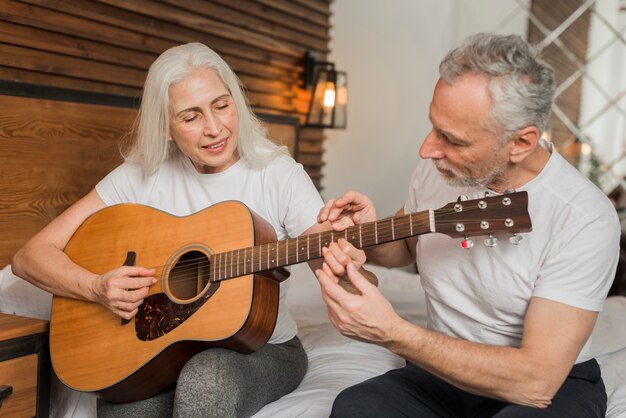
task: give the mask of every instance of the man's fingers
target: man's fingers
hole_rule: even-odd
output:
[[[335,199],[329,199],[324,205],[320,211],[318,215],[318,223],[323,223],[329,220],[329,213],[334,204]]]
[[[331,243],[329,247],[323,247],[322,252],[324,256],[325,263],[329,266],[332,272],[336,276],[341,276],[345,275],[345,265],[349,261],[343,260],[348,257],[339,251],[335,252],[332,250],[337,248],[337,245],[335,243]]]
[[[348,217],[344,217],[332,222],[331,223],[331,227],[332,227],[334,231],[342,231],[349,227],[354,225],[354,222]]]
[[[355,262],[359,266],[365,263],[367,259],[364,251],[357,248],[353,245],[347,240],[343,238],[339,238],[337,242],[339,247],[346,256],[345,262],[347,262],[351,260]]]
[[[363,294],[373,287],[376,287],[372,283],[365,278],[359,271],[357,267],[354,263],[350,262],[346,267],[348,277],[350,281],[359,292]]]

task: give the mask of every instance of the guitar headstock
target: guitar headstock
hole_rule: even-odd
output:
[[[513,237],[522,232],[532,231],[532,223],[527,209],[528,201],[528,192],[515,192],[508,194],[454,202],[434,211],[435,232],[446,234],[452,237],[487,236],[503,233],[510,233]],[[463,244],[463,248],[469,248]]]

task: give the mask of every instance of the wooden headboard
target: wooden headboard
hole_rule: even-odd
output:
[[[136,114],[136,107],[133,99],[119,100],[114,96],[90,95],[80,92],[58,89],[41,89],[31,86],[10,84],[7,93],[7,82],[0,85],[0,268],[10,263],[13,255],[27,240],[68,207],[94,187],[97,182],[121,162],[119,147],[120,139],[127,134]],[[297,158],[297,148],[299,136],[299,123],[296,117],[260,114],[272,139],[288,146],[293,156]],[[100,101],[107,104],[93,104]]]

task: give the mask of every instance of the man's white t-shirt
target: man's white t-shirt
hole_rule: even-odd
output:
[[[419,236],[416,259],[427,302],[428,327],[445,334],[471,341],[493,345],[519,347],[523,331],[523,323],[529,301],[533,297],[540,297],[590,311],[600,311],[614,277],[618,257],[620,229],[616,211],[606,196],[556,152],[552,151],[549,161],[538,176],[516,191],[528,191],[529,199],[528,208],[532,223],[532,232],[522,234],[524,241],[517,246],[510,243],[507,236],[500,236],[498,245],[491,248],[483,245],[484,237],[474,237],[475,246],[467,251],[460,247],[461,239],[435,233]],[[484,197],[487,189],[478,187],[452,187],[448,185],[430,161],[421,161],[413,175],[408,199],[403,210],[407,213],[439,208],[463,195],[471,199]],[[578,356],[577,363],[590,359],[590,339]],[[497,194],[489,191],[491,197]]]
[[[317,215],[323,204],[321,197],[301,165],[288,156],[282,154],[263,169],[255,169],[243,158],[223,172],[212,174],[199,174],[188,158],[181,154],[171,157],[153,174],[147,177],[139,165],[123,163],[97,184],[96,191],[106,204],[137,203],[153,207],[176,216],[187,216],[220,202],[231,200],[240,201],[272,225],[279,240],[298,236],[317,222]],[[276,326],[269,342],[278,343],[287,341],[296,335],[297,327],[285,303],[289,280],[281,283],[279,310]]]

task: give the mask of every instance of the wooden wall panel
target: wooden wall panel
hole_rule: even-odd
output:
[[[9,264],[14,253],[33,235],[73,203],[91,190],[97,182],[122,161],[118,146],[121,138],[127,135],[136,116],[136,109],[131,107],[104,106],[84,103],[0,94],[0,238],[0,267]],[[288,146],[293,156],[298,150],[297,141],[299,130],[297,118],[275,115],[259,114],[270,136],[275,142]],[[309,159],[310,151],[305,151],[305,159]],[[314,175],[318,168],[314,163]]]
[[[330,0],[0,0],[0,79],[100,93],[139,97],[147,69],[158,55],[171,46],[193,41],[203,42],[218,52],[238,74],[248,93],[251,106],[255,112],[295,116],[303,123],[311,93],[300,88],[301,60],[308,49],[323,57],[329,52]],[[300,160],[319,187],[321,177],[323,132],[319,129],[301,129],[303,140]]]
[[[586,62],[588,45],[591,9],[587,9],[584,13],[569,26],[558,38],[560,45],[555,42],[550,43],[542,53],[544,58],[554,69],[558,85],[564,82]],[[552,31],[558,28],[580,7],[584,4],[585,0],[573,0],[556,2],[551,0],[531,0],[531,12],[539,22],[529,20],[528,41],[534,44],[541,42],[547,36],[543,33],[542,28]],[[560,152],[572,163],[576,166],[579,153],[579,142],[573,141],[574,135],[554,113],[550,118],[551,137],[556,146],[561,147]],[[582,81],[583,76],[579,78],[554,100],[557,105],[576,126],[579,122]]]
[[[16,250],[29,238],[74,202],[84,195],[109,171],[119,164],[121,159],[117,146],[119,139],[128,129],[135,115],[135,109],[120,108],[33,99],[0,95],[0,195],[3,203],[0,207],[0,228],[2,235],[0,250],[0,266],[8,264]]]

